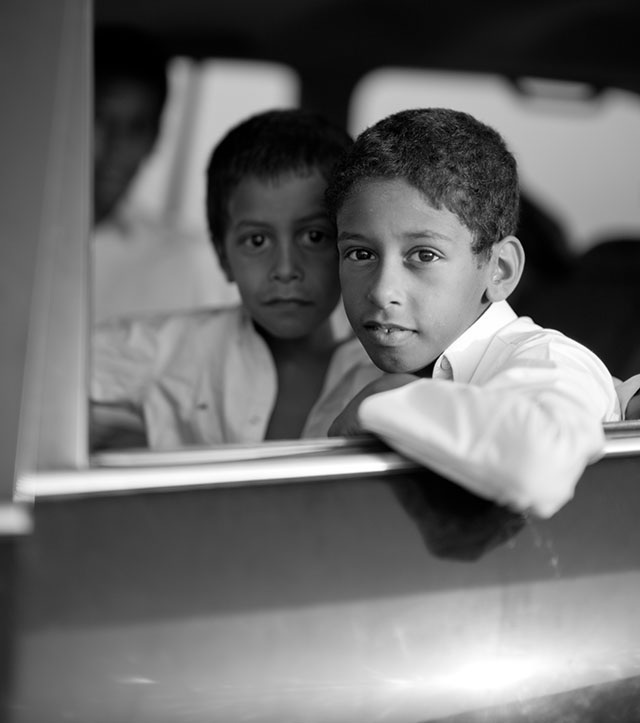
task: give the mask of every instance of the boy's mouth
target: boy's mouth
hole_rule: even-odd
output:
[[[388,323],[383,323],[372,321],[366,321],[362,326],[366,336],[379,345],[388,346],[394,346],[403,343],[415,335],[415,330],[396,324]]]
[[[293,297],[282,296],[278,297],[274,297],[267,299],[264,303],[268,306],[284,306],[288,305],[297,306],[303,306],[310,305],[312,302],[304,298],[298,297]]]

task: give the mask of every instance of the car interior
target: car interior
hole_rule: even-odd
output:
[[[560,4],[523,3],[516,11],[498,1],[453,10],[442,3],[415,4],[355,3],[304,2],[304,7],[281,2],[275,15],[256,2],[211,11],[207,3],[189,0],[176,18],[170,2],[158,13],[153,3],[98,2],[93,17],[97,24],[132,23],[158,34],[173,57],[169,118],[156,152],[133,190],[134,203],[206,235],[202,206],[204,165],[208,151],[231,125],[250,114],[269,107],[305,106],[340,119],[354,136],[383,116],[405,107],[430,106],[456,107],[479,115],[502,131],[519,161],[524,198],[520,232],[528,258],[527,272],[512,302],[517,311],[574,336],[598,353],[616,377],[625,378],[634,373],[639,351],[632,329],[638,301],[633,282],[638,263],[633,251],[640,221],[637,199],[638,171],[630,149],[638,144],[640,106],[632,43],[624,41],[636,11],[629,3],[597,3],[578,9]],[[220,278],[220,302],[236,301],[235,289]],[[331,54],[322,46],[315,54],[304,39],[311,34],[332,46]],[[594,57],[595,37],[599,48],[597,62]]]

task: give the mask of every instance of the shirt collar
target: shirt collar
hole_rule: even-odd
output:
[[[458,382],[469,383],[483,355],[496,332],[518,317],[506,301],[500,301],[490,305],[480,317],[462,334],[449,346],[437,360],[434,369],[433,378],[450,379]]]

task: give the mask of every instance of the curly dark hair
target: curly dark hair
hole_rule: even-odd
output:
[[[515,232],[518,220],[519,188],[516,162],[499,133],[467,113],[443,108],[427,108],[400,111],[376,123],[360,135],[349,153],[336,168],[327,192],[327,201],[330,209],[335,215],[349,196],[365,181],[375,179],[403,179],[422,193],[430,204],[436,208],[447,207],[471,232],[474,238],[472,249],[475,254],[487,254],[494,243]]]
[[[354,142],[345,129],[316,113],[299,109],[279,109],[268,111],[252,116],[230,130],[214,149],[209,160],[206,172],[206,209],[210,233],[215,246],[222,243],[228,221],[228,204],[231,195],[241,180],[249,176],[254,176],[262,180],[271,180],[287,174],[307,174],[317,169],[328,181],[335,165],[346,153]]]

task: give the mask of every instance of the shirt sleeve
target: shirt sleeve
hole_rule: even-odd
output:
[[[125,405],[138,410],[142,405],[145,393],[152,381],[156,376],[163,357],[163,325],[151,318],[147,320],[124,319],[98,325],[93,333],[92,344],[90,398],[93,403]]]
[[[586,466],[600,456],[604,447],[603,419],[611,421],[619,417],[612,380],[601,363],[588,350],[559,341],[536,349],[524,348],[514,354],[480,385],[433,379],[425,379],[364,399],[358,413],[363,428],[378,435],[392,447],[419,463],[431,468],[474,493],[520,511],[531,511],[541,517],[550,517],[573,496],[574,489]]]

